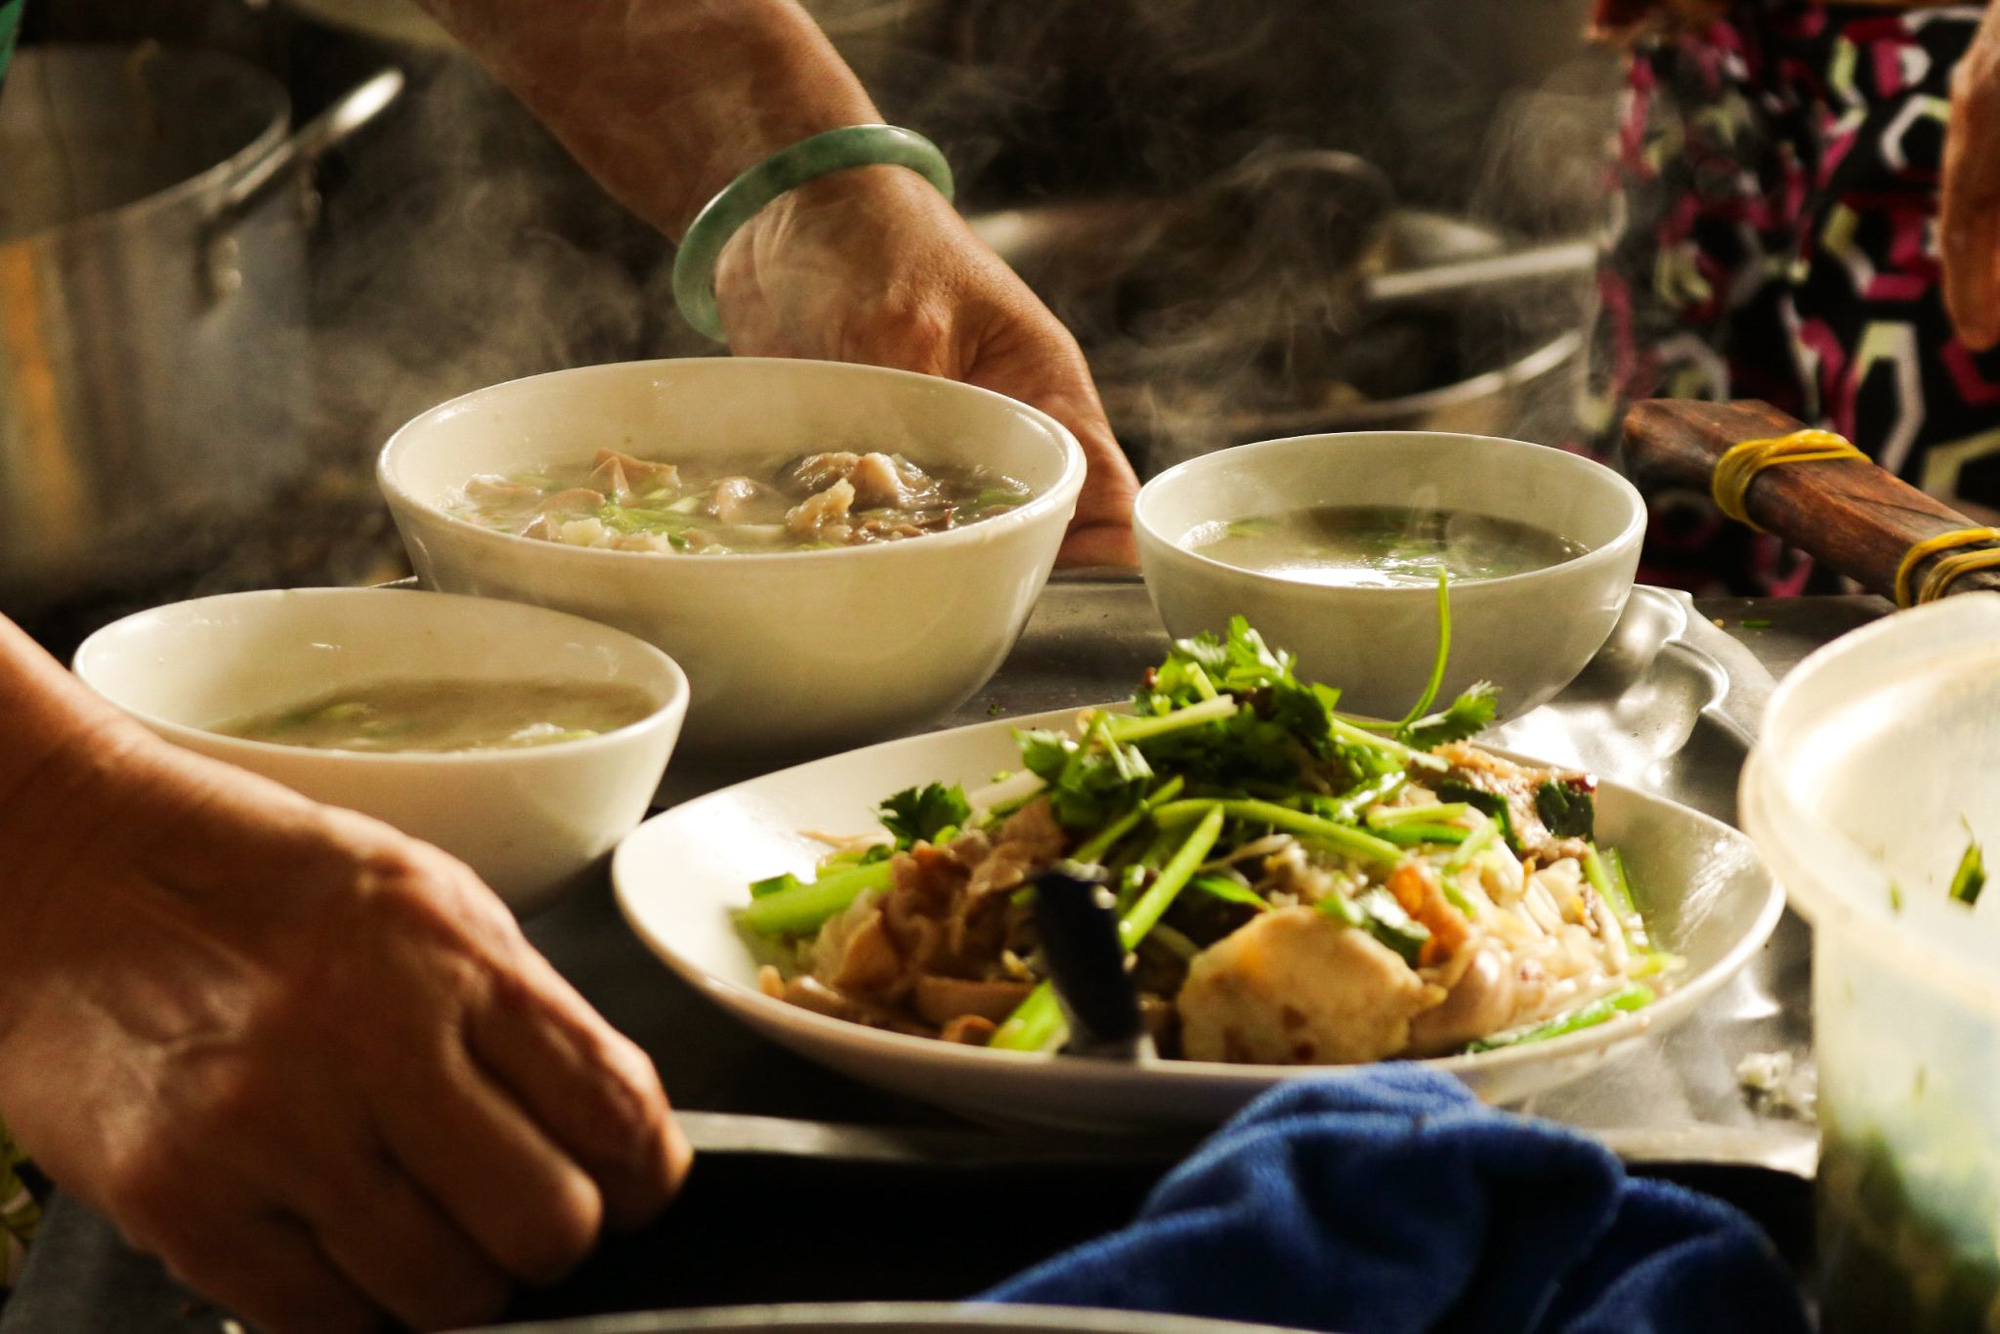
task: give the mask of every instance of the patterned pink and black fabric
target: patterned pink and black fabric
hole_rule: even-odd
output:
[[[1810,423],[1841,432],[1911,482],[1937,494],[2000,506],[2000,353],[1972,354],[1952,333],[1940,292],[1935,213],[1950,70],[1969,43],[1982,13],[1978,6],[1896,9],[1875,5],[1810,5],[1791,0],[1739,0],[1725,18],[1636,50],[1614,158],[1622,225],[1602,283],[1596,406],[1607,437],[1626,403],[1647,396],[1763,398]],[[1813,574],[1806,558],[1723,520],[1704,495],[1691,491],[1657,494],[1644,578],[1708,593],[1787,594],[1804,591]]]

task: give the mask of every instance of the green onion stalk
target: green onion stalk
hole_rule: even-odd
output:
[[[738,912],[738,922],[755,933],[768,936],[807,934],[848,908],[863,893],[887,888],[892,880],[893,862],[882,861],[831,872],[811,882],[803,882],[756,897],[750,905]]]

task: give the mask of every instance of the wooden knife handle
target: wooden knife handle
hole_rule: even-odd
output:
[[[1749,486],[1744,509],[1758,524],[1828,567],[1887,597],[1893,597],[1897,572],[1910,546],[1929,538],[1979,524],[1867,460],[1853,459],[1777,465],[1763,470]],[[1747,440],[1781,437],[1804,428],[1804,424],[1763,402],[1709,403],[1704,401],[1656,399],[1636,403],[1625,420],[1626,466],[1641,487],[1673,482],[1709,490],[1716,463],[1731,446]],[[1950,593],[2000,588],[2000,569],[1969,572],[1950,585]]]

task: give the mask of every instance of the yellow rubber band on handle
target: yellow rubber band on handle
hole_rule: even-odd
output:
[[[1826,430],[1807,428],[1782,437],[1741,442],[1727,450],[1716,465],[1712,481],[1712,496],[1725,515],[1762,533],[1762,527],[1750,519],[1745,508],[1749,486],[1764,469],[1781,464],[1854,458],[1866,461],[1868,456],[1839,434]]]
[[[1984,543],[2000,543],[2000,528],[1973,527],[1948,532],[1919,542],[1911,546],[1900,562],[1895,581],[1895,595],[1898,606],[1905,608],[1934,601],[1943,596],[1958,578],[1979,569],[2000,567],[2000,546],[1968,551],[1954,550]],[[1915,571],[1924,560],[1944,552],[1954,553],[1942,557],[1912,593],[1912,587]]]
[[[1944,596],[1959,577],[1978,570],[2000,567],[2000,548],[1987,548],[1957,552],[1940,559],[1929,575],[1920,583],[1916,596],[1917,602],[1921,604],[1935,601]]]

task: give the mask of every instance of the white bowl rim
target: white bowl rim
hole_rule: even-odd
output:
[[[771,552],[733,552],[711,559],[726,560],[732,567],[820,558],[875,559],[918,543],[921,550],[935,550],[940,543],[979,542],[1035,522],[1073,500],[1083,484],[1088,462],[1072,431],[1047,412],[997,392],[941,376],[858,363],[801,358],[721,356],[616,361],[544,372],[477,388],[429,408],[395,430],[378,454],[376,470],[378,485],[388,498],[434,517],[473,540],[508,545],[524,544],[531,549],[576,553],[584,558],[613,557],[651,561],[680,554],[579,546],[496,531],[450,513],[415,494],[396,477],[395,458],[414,449],[408,439],[439,418],[472,405],[474,401],[499,390],[560,377],[607,377],[696,364],[759,367],[839,367],[842,373],[948,385],[972,395],[998,401],[1049,430],[1064,459],[1061,473],[1042,492],[1014,510],[950,529],[909,538],[850,546]]]
[[[1437,597],[1435,585],[1343,587],[1327,586],[1228,563],[1206,555],[1164,535],[1147,517],[1148,501],[1201,469],[1221,466],[1216,460],[1233,455],[1241,461],[1244,453],[1306,442],[1337,445],[1367,439],[1454,440],[1543,451],[1572,461],[1559,467],[1578,466],[1598,470],[1616,485],[1630,504],[1630,514],[1624,527],[1611,539],[1558,563],[1510,575],[1450,580],[1450,589],[1497,587],[1540,578],[1556,570],[1573,570],[1618,561],[1643,539],[1648,519],[1645,500],[1634,485],[1617,470],[1566,449],[1511,438],[1442,431],[1359,430],[1298,435],[1245,443],[1182,461],[1144,483],[1134,505],[1134,525],[1139,531],[1205,568],[1276,589],[1314,588],[1328,594],[1427,600]]]
[[[800,1007],[709,970],[693,957],[659,942],[646,926],[639,892],[623,869],[636,856],[641,832],[682,807],[726,795],[769,774],[719,789],[653,815],[619,841],[610,862],[614,896],[629,930],[676,975],[726,1005],[741,1005],[770,1021],[822,1034],[834,1047],[899,1053],[976,1070],[993,1070],[997,1061],[1032,1079],[1125,1080],[1135,1068],[1127,1063],[1080,1061],[1054,1053],[999,1050],[874,1028]],[[1389,1058],[1449,1075],[1555,1062],[1617,1047],[1646,1035],[1663,1012],[1671,1024],[1726,985],[1768,940],[1784,911],[1787,895],[1747,834],[1713,817],[1638,786],[1606,780],[1600,784],[1641,802],[1661,804],[1742,844],[1752,853],[1747,869],[1764,888],[1763,901],[1751,926],[1708,966],[1638,1010],[1618,1013],[1607,1021],[1552,1038],[1479,1052],[1424,1058]],[[1184,1077],[1259,1083],[1360,1070],[1368,1064],[1290,1065],[1171,1059],[1144,1066]],[[1084,705],[968,726],[1039,726],[1092,707]],[[824,759],[843,758],[912,741],[904,736]],[[1546,763],[1510,750],[1489,746],[1492,754],[1526,764]]]
[[[245,590],[180,601],[138,611],[100,628],[79,644],[73,659],[73,672],[94,692],[130,716],[165,735],[185,734],[244,749],[248,755],[315,756],[315,761],[345,767],[415,767],[443,764],[535,764],[550,755],[573,756],[583,751],[623,744],[637,733],[654,730],[672,718],[684,716],[692,691],[680,664],[655,645],[612,626],[569,613],[525,603],[417,589],[333,587]],[[137,623],[176,610],[226,603],[253,603],[292,599],[364,601],[384,596],[417,597],[500,608],[496,616],[526,615],[528,619],[556,618],[584,627],[666,668],[666,693],[646,715],[620,727],[588,737],[563,740],[530,747],[468,749],[444,751],[363,751],[332,747],[307,747],[234,736],[137,708],[109,694],[90,678],[85,660],[95,644],[101,654],[115,630],[130,633]]]
[[[1746,758],[1739,786],[1738,805],[1741,822],[1760,845],[1767,840],[1805,883],[1797,890],[1787,886],[1787,898],[1816,932],[1836,933],[1848,951],[1866,953],[1902,977],[1920,979],[1924,988],[1947,993],[1960,1002],[1988,1009],[2000,1008],[2000,977],[1953,951],[1931,946],[1939,919],[1931,914],[1943,900],[1916,899],[1900,909],[1892,905],[1887,891],[1892,879],[1884,869],[1881,902],[1858,899],[1843,889],[1815,882],[1813,862],[1824,865],[1829,849],[1813,845],[1804,824],[1817,817],[1799,804],[1772,757],[1781,745],[1791,751],[1812,722],[1788,718],[1794,699],[1825,671],[1892,638],[1908,638],[1933,621],[1950,622],[1990,617],[2000,598],[1984,591],[1897,611],[1839,636],[1807,656],[1780,681],[1764,708],[1763,733]]]

